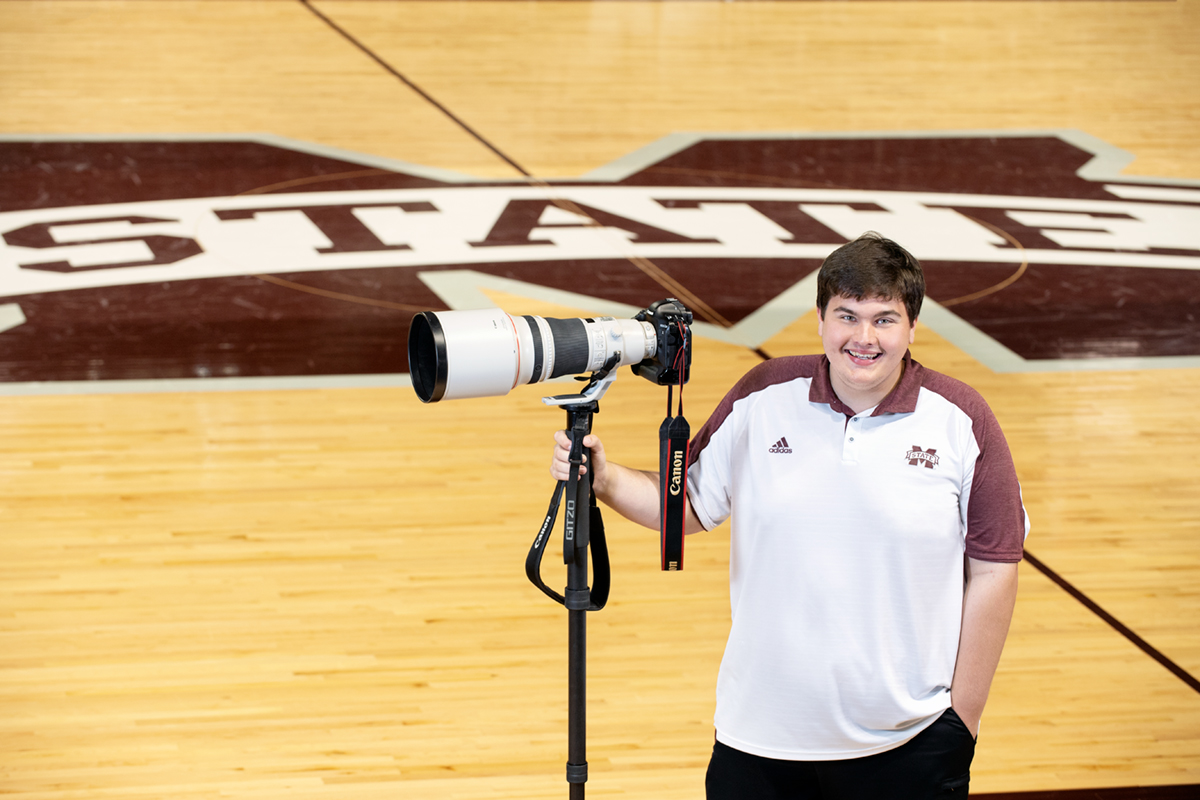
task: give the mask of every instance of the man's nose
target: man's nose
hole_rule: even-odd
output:
[[[875,328],[869,321],[860,321],[856,327],[854,333],[855,341],[864,344],[874,344],[877,340]]]

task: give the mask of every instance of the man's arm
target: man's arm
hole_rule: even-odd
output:
[[[960,639],[951,691],[952,707],[973,734],[977,736],[981,717],[1009,628],[1017,594],[1018,567],[1016,563],[990,562],[967,558],[966,577]]]
[[[660,529],[661,500],[659,494],[659,477],[657,472],[635,470],[607,460],[601,440],[592,433],[584,437],[584,446],[591,449],[591,459],[581,467],[581,475],[586,473],[589,467],[593,470],[593,488],[598,500],[628,519],[653,530]],[[568,480],[570,439],[565,431],[556,431],[555,436],[556,445],[552,456],[551,473],[556,480]],[[704,529],[689,502],[684,533],[693,533]]]

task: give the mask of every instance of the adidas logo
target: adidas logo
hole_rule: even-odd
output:
[[[788,454],[793,453],[787,442],[786,436],[777,442],[769,449],[768,453],[778,453]]]

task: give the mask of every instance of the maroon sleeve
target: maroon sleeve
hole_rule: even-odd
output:
[[[932,371],[928,371],[924,386],[946,398],[964,412],[972,421],[973,433],[980,450],[975,465],[966,514],[967,525],[966,554],[975,560],[1016,563],[1022,559],[1026,525],[1026,518],[1012,456],[1003,433],[991,409],[979,394],[964,383]]]

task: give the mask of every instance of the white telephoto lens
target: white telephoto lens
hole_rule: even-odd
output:
[[[505,395],[517,384],[520,343],[513,319],[501,309],[482,309],[438,315],[447,343],[447,373],[444,399],[451,399]]]
[[[423,402],[475,397],[502,396],[519,384],[540,382],[566,375],[576,375],[601,369],[616,352],[621,354],[616,366],[632,365],[654,356],[658,346],[654,328],[650,323],[632,319],[599,318],[595,319],[563,319],[510,315],[498,308],[465,311],[421,312],[413,318],[408,341],[410,372],[416,392]]]
[[[585,321],[588,335],[589,354],[586,366],[578,372],[593,372],[603,367],[614,353],[620,353],[620,359],[617,366],[625,366],[635,364],[654,355],[658,346],[653,327],[650,323],[631,319],[616,319],[609,317]]]

